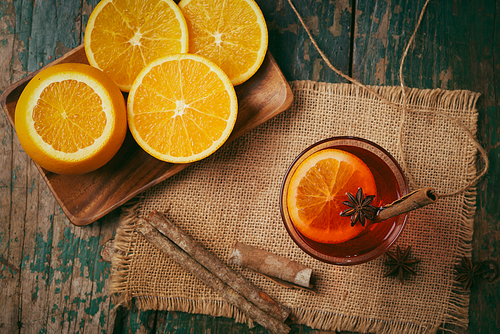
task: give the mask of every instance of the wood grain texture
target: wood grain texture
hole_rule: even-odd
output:
[[[332,82],[347,82],[335,74],[328,68],[314,48],[292,9],[286,0],[269,1],[263,0],[256,0],[262,10],[268,26],[269,36],[269,49],[276,59],[280,67],[288,80],[308,80]],[[343,72],[350,74],[352,66],[351,30],[352,20],[352,0],[321,1],[299,0],[292,0],[295,6],[303,18],[307,26],[328,58]]]
[[[24,153],[6,116],[0,111],[0,304],[6,306],[0,314],[0,333],[59,333],[71,331],[82,333],[268,333],[261,327],[249,328],[230,319],[175,312],[115,309],[108,292],[110,264],[95,256],[112,236],[117,225],[118,211],[113,211],[88,227],[74,227],[64,215],[36,167]],[[422,88],[468,89],[484,94],[479,100],[478,138],[489,153],[491,171],[478,183],[477,210],[473,243],[473,260],[500,260],[500,176],[498,164],[500,157],[499,74],[500,1],[476,0],[447,1],[432,0],[404,67],[405,80],[408,86]],[[345,73],[351,73],[365,84],[397,85],[399,65],[403,47],[412,32],[424,0],[377,0],[361,1],[337,0],[327,1],[293,0],[331,62]],[[82,43],[87,19],[99,0],[72,1],[68,0],[3,0],[0,4],[0,91]],[[343,82],[324,63],[309,41],[286,0],[257,0],[266,18],[269,30],[269,49],[287,80],[316,80],[330,82]],[[470,310],[470,333],[496,333],[500,327],[500,284],[497,278],[492,284],[481,282],[472,288]],[[305,326],[292,325],[292,333],[319,333]]]

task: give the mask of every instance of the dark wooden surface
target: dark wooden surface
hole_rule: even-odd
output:
[[[114,309],[108,293],[110,265],[99,256],[116,229],[118,213],[113,212],[87,227],[76,227],[66,218],[34,165],[23,151],[12,128],[4,114],[0,112],[0,262],[0,333],[234,333],[267,333],[260,327],[250,329],[230,319],[180,313]],[[466,89],[482,93],[479,103],[478,138],[488,153],[491,165],[489,173],[479,182],[473,241],[473,260],[498,262],[500,258],[500,179],[498,163],[500,152],[500,122],[498,102],[500,65],[498,55],[500,2],[481,0],[431,0],[404,68],[405,81],[408,86],[420,88]],[[399,85],[399,63],[405,46],[414,28],[424,0],[334,1],[294,0],[320,46],[335,66],[366,84]],[[0,5],[0,90],[61,56],[82,43],[86,22],[97,1],[51,0],[1,0]],[[269,27],[269,49],[288,80],[313,80],[331,82],[344,82],[320,58],[304,32],[286,0],[258,0]],[[481,282],[472,287],[469,332],[474,333],[497,333],[500,328],[500,284],[497,279],[492,283]],[[292,333],[314,333],[318,332],[304,326],[292,325]]]

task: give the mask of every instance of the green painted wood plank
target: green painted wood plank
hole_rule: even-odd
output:
[[[66,227],[64,234],[64,248],[68,244],[68,249],[64,249],[60,256],[63,258],[68,257],[66,269],[70,284],[70,288],[64,296],[65,300],[63,311],[63,322],[61,328],[61,333],[82,333],[89,314],[91,314],[93,268],[92,264],[98,252],[99,239],[98,235],[100,227],[97,223],[83,228],[73,226],[68,222],[71,227]]]
[[[414,29],[416,22],[424,1],[376,1],[366,2],[358,1],[356,9],[356,17],[353,61],[354,65],[353,75],[363,83],[370,85],[399,85],[399,65],[403,51]],[[416,82],[412,74],[405,71],[406,86],[431,88],[428,82]],[[421,59],[422,55],[417,52],[415,47],[407,58],[406,64],[414,64],[416,60]],[[422,43],[422,28],[416,37],[415,45]],[[427,24],[427,19],[432,8],[428,8],[423,25]],[[431,59],[425,59],[423,64],[432,64]],[[429,43],[425,45],[427,51],[434,46]],[[419,72],[415,69],[412,73]]]
[[[96,306],[90,307],[99,300],[92,300],[92,289],[94,274],[94,263],[99,255],[99,240],[100,224],[93,224],[91,225],[73,229],[76,255],[73,261],[73,266],[71,275],[72,283],[69,299],[71,302],[68,306],[68,314],[73,314],[74,318],[64,323],[63,332],[72,333],[83,332],[85,322],[90,319],[89,315],[93,313]]]
[[[21,204],[26,198],[26,176],[29,168],[19,144],[6,117],[2,114],[0,122],[2,151],[1,149],[0,193],[2,210],[0,217],[0,305],[10,305],[0,315],[0,331],[11,332],[17,331],[20,326],[20,311],[21,271],[22,247],[24,240],[24,215],[26,211],[26,206]],[[16,16],[14,3],[10,1],[0,3],[0,90],[3,91],[11,82],[12,73],[11,66],[13,52],[16,44],[15,35]],[[20,201],[13,205],[12,201]]]
[[[88,20],[93,10],[97,4],[101,1],[97,0],[86,0],[88,1],[82,0],[82,5],[80,10],[81,16],[81,27],[80,40],[82,44],[84,41],[85,30],[87,26]]]
[[[273,1],[257,0],[267,22],[269,35],[269,49],[288,80],[310,80],[336,82],[340,82],[344,80],[332,72],[321,59],[320,55],[314,48],[292,9],[286,0]],[[293,3],[300,13],[319,45],[333,64],[347,74],[350,69],[350,37],[352,4],[350,0],[322,1],[294,0]]]
[[[21,325],[21,333],[37,333],[42,328],[47,328],[47,309],[49,297],[50,271],[53,224],[53,214],[56,203],[48,188],[34,164],[29,163],[28,186],[26,203],[27,209],[25,221],[25,241],[23,245],[23,256],[21,266],[20,317]]]
[[[15,41],[11,63],[11,76],[12,83],[16,82],[26,75],[28,72],[27,66],[28,60],[28,46],[32,31],[33,2],[28,0],[14,1],[16,14],[15,31]]]
[[[101,315],[101,311],[107,314],[109,307],[109,292],[104,290],[106,281],[109,277],[110,264],[100,261],[99,254],[101,243],[100,231],[102,226],[98,223],[83,228],[73,226],[59,209],[55,216],[54,225],[54,232],[51,266],[51,276],[49,297],[48,322],[47,331],[56,333],[101,332],[101,328],[107,328],[105,315]]]
[[[16,137],[14,137],[12,152],[12,165],[11,193],[10,218],[8,231],[8,235],[4,235],[5,241],[8,245],[2,256],[9,269],[10,274],[6,275],[2,282],[2,294],[0,294],[0,305],[10,305],[1,316],[0,324],[4,324],[8,330],[13,330],[18,327],[21,319],[20,310],[20,292],[21,288],[20,275],[20,266],[22,258],[22,247],[24,240],[24,233],[26,209],[27,181],[27,177],[29,161],[20,144]]]
[[[78,249],[78,240],[75,240],[75,228],[68,220],[58,207],[53,213],[51,249],[51,260],[49,266],[49,271],[47,313],[47,327],[42,329],[49,333],[61,333],[74,321],[76,314],[71,311],[71,306],[74,301],[71,297],[72,285],[77,278],[72,276],[75,263],[75,259]]]
[[[77,46],[81,43],[80,36],[81,25],[79,19],[79,3],[69,0],[49,0],[35,2],[32,17],[32,33],[28,42],[28,54],[27,71],[33,71],[47,64]]]
[[[114,333],[133,334],[154,333],[154,326],[157,312],[153,310],[145,311],[138,311],[133,309],[131,310],[122,310],[125,314],[123,322],[117,323]]]
[[[0,117],[0,141],[1,145],[0,154],[0,192],[0,289],[0,302],[4,305],[9,305],[12,298],[16,298],[12,294],[15,289],[19,276],[17,271],[19,270],[18,264],[10,262],[9,254],[10,250],[10,231],[12,214],[10,208],[12,197],[12,187],[13,141],[13,131],[6,117],[3,113]],[[12,1],[8,1],[0,4],[0,48],[0,91],[3,91],[10,83],[10,63],[14,41],[14,36],[13,31],[15,24],[15,13],[12,13]],[[0,313],[0,331],[17,330],[17,311],[8,309]]]
[[[215,333],[261,334],[268,333],[263,327],[257,324],[251,329],[245,324],[236,323],[233,319],[221,317],[215,317],[206,315],[183,313],[185,312],[171,312],[161,311],[163,312],[158,312],[155,330],[156,333],[188,334],[193,333],[206,333],[210,332]]]
[[[112,332],[116,312],[109,293],[110,278],[111,272],[111,264],[102,260],[100,254],[103,247],[106,242],[114,237],[114,233],[118,227],[120,210],[115,210],[97,222],[100,228],[99,235],[99,240],[92,264],[93,268],[93,276],[91,277],[92,285],[89,308],[84,311],[89,316],[85,323],[84,333],[105,333]]]
[[[14,33],[16,20],[14,3],[11,0],[0,3],[0,73],[4,74],[0,78],[0,91],[3,91],[11,83],[10,79],[11,57],[14,45],[15,35]]]

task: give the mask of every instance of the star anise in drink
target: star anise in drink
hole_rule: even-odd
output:
[[[407,247],[404,252],[397,246],[396,252],[387,251],[386,255],[390,258],[384,263],[392,268],[383,276],[386,277],[392,275],[397,275],[401,283],[404,284],[404,276],[406,272],[412,275],[417,275],[416,271],[411,267],[411,266],[420,262],[420,259],[410,259],[409,254],[412,246]]]
[[[340,216],[344,217],[351,216],[351,226],[355,226],[358,221],[364,228],[366,219],[373,220],[379,208],[375,207],[371,203],[375,197],[375,195],[364,196],[362,188],[358,188],[358,190],[355,196],[348,192],[347,191],[348,200],[342,203],[350,208],[340,213]]]

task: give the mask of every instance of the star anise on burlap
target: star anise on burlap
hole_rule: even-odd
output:
[[[482,263],[478,263],[474,264],[471,259],[466,257],[462,257],[461,263],[455,267],[456,271],[457,271],[456,280],[462,284],[464,290],[468,290],[474,284],[475,277],[483,273],[482,267]]]
[[[358,221],[364,228],[366,219],[373,220],[375,217],[375,215],[379,208],[376,207],[370,204],[375,197],[375,195],[371,195],[364,197],[362,188],[358,188],[358,190],[355,197],[347,191],[347,195],[349,200],[342,203],[350,208],[340,213],[340,216],[345,217],[351,216],[351,226],[353,227]]]
[[[404,284],[404,276],[406,272],[413,275],[417,275],[416,271],[410,266],[421,262],[420,259],[410,259],[409,254],[412,246],[408,246],[404,252],[403,252],[399,246],[397,246],[396,252],[387,251],[386,254],[389,258],[384,264],[391,266],[391,269],[383,276],[386,277],[392,275],[397,275],[401,283]]]

